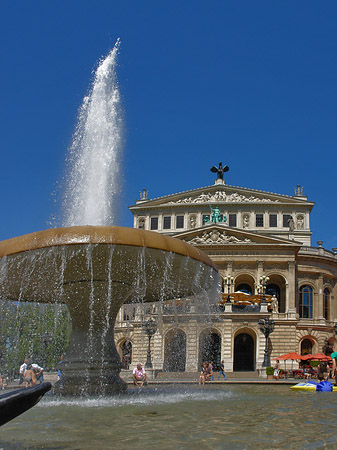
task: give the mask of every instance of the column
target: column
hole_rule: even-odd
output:
[[[199,356],[198,352],[199,348],[199,342],[198,325],[196,320],[190,320],[189,325],[186,330],[186,361],[185,372],[195,372],[199,370],[198,364],[199,360]]]
[[[318,276],[317,285],[317,293],[313,295],[313,317],[318,317],[318,319],[324,319],[323,304],[323,274],[319,272]]]
[[[258,292],[257,288],[260,283],[260,277],[263,276],[264,272],[264,261],[257,261],[257,271],[255,287],[255,294],[259,293]]]
[[[296,267],[294,261],[289,261],[288,264],[288,280],[287,293],[286,312],[290,314],[296,314],[296,276],[295,271]]]

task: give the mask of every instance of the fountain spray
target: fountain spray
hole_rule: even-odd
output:
[[[116,224],[121,182],[121,169],[123,134],[123,125],[121,101],[116,73],[118,52],[120,44],[119,38],[114,47],[105,58],[98,65],[90,91],[84,98],[78,114],[77,124],[67,158],[67,184],[63,200],[63,226],[88,225],[102,225],[111,226]]]

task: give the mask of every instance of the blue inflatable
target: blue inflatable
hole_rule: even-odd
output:
[[[322,381],[318,383],[316,387],[316,391],[325,392],[332,392],[333,390],[333,385],[328,381]]]

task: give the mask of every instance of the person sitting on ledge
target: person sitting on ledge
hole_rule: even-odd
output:
[[[203,385],[205,384],[205,380],[207,375],[207,364],[205,363],[203,363],[202,366],[199,378],[199,385]]]
[[[26,383],[26,387],[31,387],[36,385],[37,378],[36,377],[32,364],[28,363],[27,367],[24,373],[24,378]]]
[[[210,361],[207,367],[207,374],[206,378],[209,382],[209,380],[214,381],[213,365],[214,364]]]
[[[133,381],[136,386],[142,387],[146,382],[146,373],[144,368],[143,368],[141,363],[138,363],[136,368],[134,368],[133,373]]]

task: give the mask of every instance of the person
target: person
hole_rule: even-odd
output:
[[[26,387],[31,387],[36,385],[37,380],[35,372],[32,366],[32,364],[28,363],[26,369],[24,373],[24,378],[26,385]]]
[[[37,364],[33,363],[35,364],[32,364],[32,368],[35,374],[37,380],[39,380],[40,384],[44,382],[43,373],[44,369]]]
[[[57,379],[58,381],[61,380],[62,376],[62,372],[60,366],[61,363],[62,365],[63,361],[63,355],[61,355],[60,358],[60,360],[58,364]]]
[[[24,362],[20,367],[19,370],[19,384],[23,384],[25,380],[24,374],[27,368],[28,362],[29,364],[29,359],[25,357]]]
[[[224,366],[224,360],[222,360],[220,364],[220,370],[218,375],[218,379],[219,381],[221,374],[224,378],[224,380],[226,380],[226,376]]]
[[[146,373],[144,368],[143,368],[141,363],[138,363],[136,368],[134,368],[133,373],[133,381],[136,386],[143,387],[143,386],[146,381]]]
[[[313,368],[312,368],[310,364],[307,364],[306,367],[303,368],[303,378],[307,379],[312,378],[312,377],[314,374],[315,373]]]
[[[330,355],[332,359],[332,377],[335,381],[335,385],[337,386],[337,352],[334,352]]]
[[[0,374],[0,389],[5,389],[5,387],[7,384],[7,380],[5,376]]]
[[[204,386],[206,377],[207,371],[207,367],[204,362],[202,365],[202,366],[199,378],[199,385],[203,384]]]
[[[328,372],[327,366],[327,362],[323,361],[321,361],[318,366],[318,370],[317,375],[319,381],[322,381],[324,378],[324,374]]]
[[[279,380],[280,368],[280,364],[279,360],[276,360],[276,364],[274,368],[274,370],[273,377],[277,380]]]
[[[207,373],[206,378],[207,380],[211,379],[211,381],[214,381],[214,378],[213,365],[211,361],[208,364],[207,369]]]
[[[19,371],[20,375],[19,380],[19,384],[23,384],[25,381],[25,372],[27,369],[28,365],[31,365],[33,370],[35,374],[36,379],[39,379],[40,383],[40,385],[44,381],[43,377],[43,373],[44,369],[37,364],[32,364],[30,360],[26,358],[23,363],[20,367]]]

